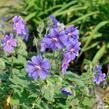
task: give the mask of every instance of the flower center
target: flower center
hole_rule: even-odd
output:
[[[69,51],[72,53],[74,53],[74,49],[73,48]]]
[[[19,27],[19,23],[17,21],[16,26],[17,27]]]
[[[70,37],[74,35],[74,33],[72,32],[70,32],[69,31],[68,36],[70,36]]]
[[[41,67],[39,65],[35,65],[35,70],[41,70]]]
[[[6,43],[6,45],[11,45],[11,41],[9,39]]]
[[[58,42],[58,39],[56,38],[52,38],[53,43],[54,42]]]

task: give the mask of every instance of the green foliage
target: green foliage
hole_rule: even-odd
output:
[[[49,14],[50,15],[53,15],[57,17],[60,21],[66,23],[67,25],[78,24],[79,26],[80,32],[80,36],[82,43],[82,48],[79,58],[84,54],[86,58],[91,60],[95,57],[92,57],[97,54],[91,50],[94,49],[94,51],[97,51],[99,45],[100,47],[103,46],[105,43],[106,47],[108,43],[108,26],[109,28],[108,19],[108,15],[109,5],[108,0],[102,0],[104,1],[98,0],[88,0],[90,1],[82,0],[71,0],[73,1],[67,0],[39,0],[31,0],[31,3],[30,0],[21,0],[23,1],[19,1],[19,7],[14,6],[13,8],[9,9],[9,11],[7,14],[8,16],[12,16],[17,14],[23,16],[29,25],[30,29],[31,37],[32,39],[36,33],[37,36],[37,34],[36,30],[38,30],[38,23],[41,26],[43,26],[44,25],[39,23],[41,22],[42,22],[42,18],[44,23],[46,20],[47,22]],[[104,56],[100,56],[101,58],[99,58],[98,62],[102,60],[100,59]],[[92,55],[87,56],[90,52]],[[40,28],[40,29],[43,28],[43,27]],[[30,44],[31,46],[31,43]],[[107,56],[108,58],[108,55]]]
[[[93,66],[99,63],[107,68],[103,67],[104,73],[107,73],[107,76],[109,75],[107,70],[109,63],[109,36],[108,38],[109,32],[109,0],[30,0],[20,0],[19,3],[19,7],[14,6],[6,12],[6,16],[8,19],[9,23],[11,18],[16,15],[20,15],[24,18],[28,25],[30,34],[29,37],[29,42],[24,42],[20,37],[16,36],[18,46],[16,48],[13,56],[8,56],[0,51],[0,108],[4,107],[4,100],[5,102],[10,95],[11,99],[9,103],[11,108],[17,107],[19,109],[91,109],[96,102],[95,94],[94,94],[96,85],[93,82]],[[48,22],[49,15],[53,15],[57,17],[57,19],[66,24],[67,26],[72,25],[78,25],[80,32],[81,51],[76,61],[71,63],[69,69],[64,76],[59,74],[60,65],[61,61],[59,62],[63,57],[59,57],[61,51],[57,51],[54,55],[49,50],[48,53],[43,53],[43,57],[49,57],[51,64],[55,65],[51,69],[51,75],[47,77],[47,79],[43,81],[41,79],[33,80],[27,76],[25,69],[26,60],[31,58],[31,56],[36,55],[39,51],[38,47],[41,39],[44,37],[44,33],[48,33],[47,32],[44,27],[48,24],[45,23]],[[61,93],[61,89],[64,87],[68,87],[72,92],[72,96],[68,96]],[[107,77],[107,82],[103,84],[102,88],[106,87],[109,82],[109,77]],[[52,60],[56,59],[57,61]]]

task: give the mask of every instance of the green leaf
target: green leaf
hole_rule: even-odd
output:
[[[6,68],[5,64],[4,59],[0,58],[0,71],[4,70]]]
[[[92,32],[90,36],[89,37],[89,38],[83,47],[82,47],[80,55],[83,53],[83,52],[88,46],[94,37],[94,33],[95,35],[97,31],[104,26],[109,23],[109,21],[103,21],[99,23]]]
[[[16,59],[16,57],[13,57],[13,64],[22,65],[23,67],[26,62],[26,60],[24,56],[20,55],[18,55]]]
[[[27,52],[26,49],[27,49],[26,45],[23,41],[19,36],[15,37],[17,38],[17,43],[16,54],[19,55],[27,56]]]
[[[44,85],[41,90],[43,95],[44,95],[45,98],[49,101],[54,101],[54,87],[55,87],[52,83],[51,84],[48,80],[47,85]]]
[[[28,86],[30,83],[26,78],[24,75],[20,74],[21,72],[20,71],[16,69],[12,69],[12,73],[13,73],[12,77],[9,78],[9,79],[14,85],[19,87],[22,88],[28,88]]]
[[[11,104],[12,105],[19,104],[19,99],[15,98],[17,99],[12,99]]]
[[[77,85],[81,87],[84,87],[85,85],[83,81],[81,79],[81,77],[80,77],[76,74],[69,71],[67,71],[65,77],[67,79],[73,82]]]

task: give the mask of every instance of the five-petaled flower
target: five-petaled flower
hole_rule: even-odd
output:
[[[67,27],[65,31],[66,37],[65,35],[64,41],[65,39],[65,44],[68,45],[75,43],[79,38],[79,29],[78,31],[77,27],[73,26],[69,26],[71,27]]]
[[[15,46],[16,48],[17,43],[15,39],[13,39],[13,34],[9,34],[11,35],[5,35],[3,39],[3,47],[4,51],[9,52],[7,53],[12,53],[14,49]]]
[[[28,38],[28,28],[27,28],[25,23],[21,16],[16,16],[11,20],[13,21],[13,25],[14,31],[24,39],[27,40]]]
[[[96,65],[94,68],[94,82],[98,85],[104,81],[105,81],[106,77],[106,74],[104,73],[102,73],[102,69],[100,65]]]
[[[65,46],[64,45],[62,41],[63,35],[64,37],[64,32],[59,32],[58,29],[54,28],[56,29],[50,29],[50,30],[49,34],[45,35],[44,39],[41,41],[41,51],[45,51],[47,49],[45,48],[50,48],[54,51],[57,49],[61,49]]]
[[[77,56],[78,56],[80,48],[80,42],[77,41],[73,44],[69,45],[67,49],[64,53],[64,58],[68,60],[69,62],[74,60],[76,57]]]
[[[26,71],[27,71],[29,76],[33,78],[34,80],[38,79],[39,76],[41,79],[45,79],[49,73],[50,65],[49,60],[48,59],[44,59],[40,56],[42,55],[37,55],[39,56],[33,56],[31,59],[31,61],[28,61],[26,65]]]

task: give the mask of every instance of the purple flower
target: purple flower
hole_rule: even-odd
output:
[[[78,56],[80,48],[80,42],[77,41],[73,44],[68,46],[68,47],[64,53],[64,57],[62,65],[62,74],[64,74],[68,68],[70,61],[71,61],[75,60],[76,56]]]
[[[106,77],[106,74],[104,73],[100,73],[96,75],[94,75],[94,81],[98,86],[101,82],[105,81]]]
[[[7,20],[8,19],[4,16],[2,16],[2,21],[6,22]]]
[[[64,74],[68,68],[69,64],[69,61],[65,59],[64,58],[62,65],[62,74]]]
[[[46,39],[46,35],[45,38],[41,41],[40,46],[41,44],[41,52],[43,52],[48,48],[50,48],[50,43],[47,41],[51,41],[47,38]]]
[[[9,34],[11,35],[5,35],[3,39],[3,44],[4,48],[3,46],[4,51],[9,52],[7,53],[12,53],[14,49],[15,46],[16,48],[17,43],[16,45],[16,41],[17,40],[13,39],[13,34]]]
[[[66,88],[64,88],[60,91],[64,94],[67,95],[72,95],[72,91],[71,93],[70,89]]]
[[[78,56],[80,48],[80,42],[76,41],[74,44],[68,46],[67,50],[64,52],[64,57],[67,61],[71,62],[69,61],[75,60],[76,56]]]
[[[106,75],[107,74],[103,73],[102,72],[101,66],[98,65],[94,67],[94,82],[98,85],[104,81],[105,81],[106,77]]]
[[[46,48],[50,48],[54,51],[57,49],[61,49],[65,46],[64,45],[61,40],[62,40],[63,35],[64,37],[64,32],[59,32],[58,29],[50,29],[50,33],[46,35],[45,36],[43,40],[41,42],[41,50],[42,52],[46,50]]]
[[[16,16],[11,20],[13,21],[13,25],[14,31],[24,39],[27,40],[28,38],[28,30],[24,21],[21,16]]]
[[[50,18],[52,24],[49,25],[49,29],[51,29],[52,27],[52,29],[56,28],[60,31],[64,31],[65,27],[65,25],[64,24],[59,22],[55,17],[51,15],[49,18]]]
[[[100,65],[96,65],[93,70],[94,70],[94,74],[98,73],[96,72],[102,73],[102,67]]]
[[[72,26],[68,27],[67,27],[65,31],[66,37],[63,39],[65,44],[67,45],[72,44],[79,39],[79,30],[76,28],[78,27]]]
[[[53,28],[57,28],[60,24],[60,23],[54,16],[50,15],[49,17],[53,24],[52,23]]]
[[[31,59],[31,61],[28,61],[26,65],[26,71],[27,71],[29,76],[36,80],[36,78],[37,80],[39,76],[41,79],[45,79],[49,73],[50,65],[49,60],[47,59],[42,59],[41,55],[37,55],[39,56],[33,56]]]

